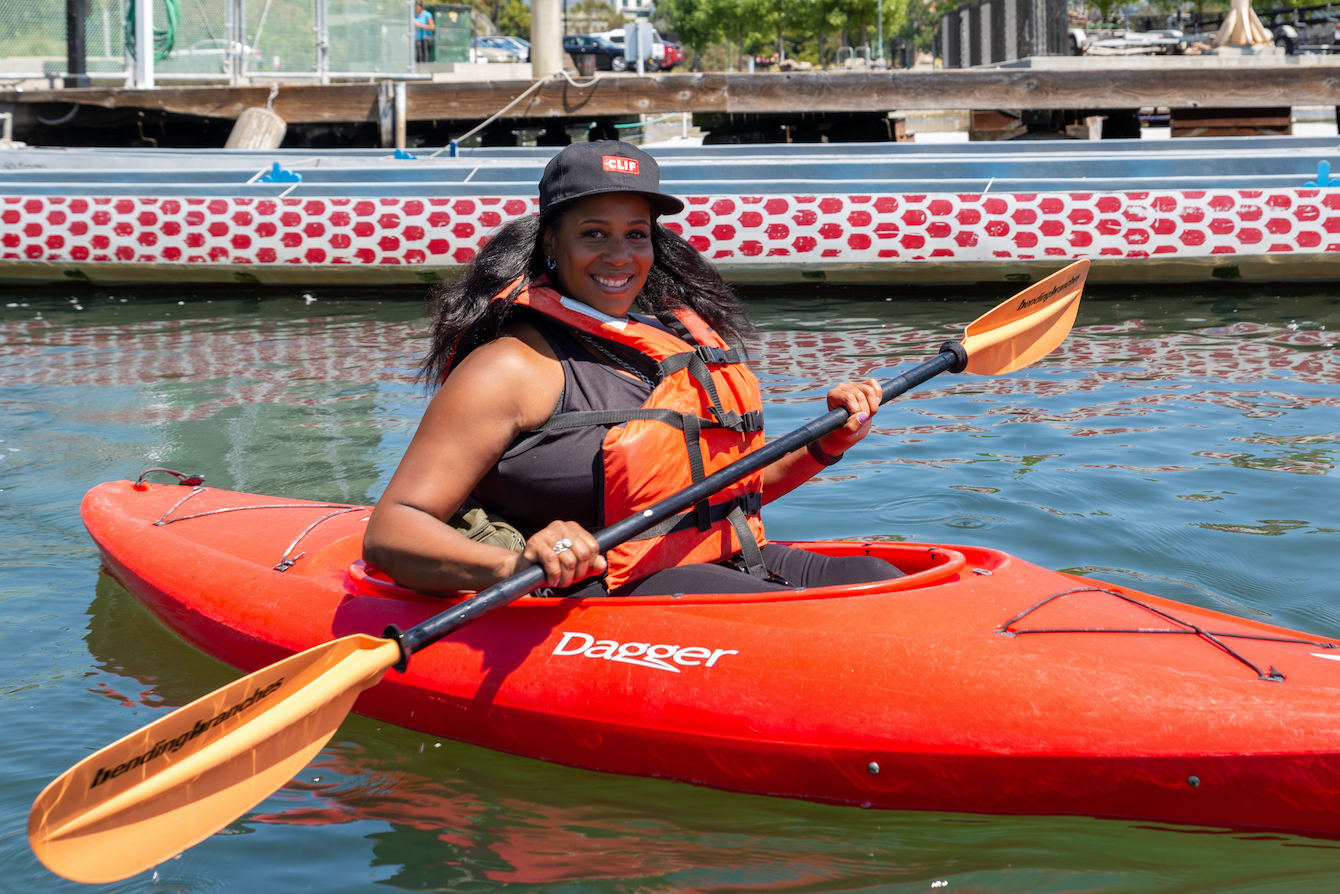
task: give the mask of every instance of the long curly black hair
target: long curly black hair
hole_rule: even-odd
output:
[[[519,278],[525,284],[546,274],[543,232],[557,226],[566,207],[560,205],[549,208],[544,214],[516,219],[496,233],[461,277],[435,287],[429,297],[429,311],[434,319],[431,347],[420,368],[420,378],[429,388],[436,387],[457,363],[476,347],[496,338],[511,317],[520,285],[502,301],[491,300]],[[742,300],[725,283],[715,269],[693,246],[659,222],[652,222],[651,237],[654,259],[646,284],[635,301],[642,311],[669,320],[672,310],[688,307],[738,349],[752,329]]]

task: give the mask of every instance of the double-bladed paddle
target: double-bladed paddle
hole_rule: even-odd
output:
[[[80,882],[108,882],[128,878],[196,844],[262,801],[304,767],[330,739],[361,692],[377,684],[391,667],[403,670],[413,653],[545,584],[544,568],[536,565],[405,631],[388,627],[383,639],[359,633],[302,652],[242,678],[183,707],[91,755],[52,782],[37,798],[29,816],[29,841],[38,858],[55,873]],[[947,342],[936,357],[882,384],[882,404],[947,370],[985,375],[1006,374],[1035,362],[1061,344],[1073,325],[1090,262],[1082,259],[1012,297],[967,326],[962,343]],[[747,475],[839,428],[848,420],[848,410],[839,407],[638,514],[598,531],[596,541],[603,552],[671,517]]]

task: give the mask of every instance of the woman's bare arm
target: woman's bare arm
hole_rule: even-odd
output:
[[[388,487],[377,504],[364,536],[364,559],[407,587],[429,591],[478,590],[504,579],[533,564],[543,564],[551,584],[562,586],[605,568],[592,536],[575,523],[558,521],[533,535],[522,554],[469,540],[446,523],[519,433],[537,428],[550,418],[563,389],[563,370],[545,341],[533,327],[518,323],[502,337],[473,351],[453,372],[433,398]],[[573,541],[570,551],[554,554],[553,545],[563,537]]]
[[[844,426],[817,441],[819,448],[829,455],[840,456],[866,436],[870,429],[873,417],[879,408],[882,390],[879,382],[873,378],[860,383],[850,382],[840,384],[827,393],[828,410],[845,407],[851,415]],[[763,498],[765,503],[775,500],[812,478],[826,467],[811,456],[807,448],[801,448],[772,463],[765,469]]]

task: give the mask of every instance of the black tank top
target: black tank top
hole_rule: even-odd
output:
[[[602,528],[604,490],[602,444],[609,427],[589,426],[564,430],[524,433],[510,446],[476,486],[473,496],[490,512],[515,525],[527,538],[554,520],[573,521],[592,531]],[[530,313],[525,316],[545,338],[563,367],[564,385],[555,413],[638,408],[649,398],[652,388],[645,382],[629,377],[594,357],[597,350],[580,341],[573,330],[539,314]],[[659,374],[654,363],[648,358],[618,343],[595,339],[603,347],[656,382]],[[638,318],[659,326],[653,318]]]

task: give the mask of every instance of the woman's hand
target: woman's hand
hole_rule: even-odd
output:
[[[599,550],[594,536],[575,522],[555,521],[531,536],[519,557],[513,574],[531,565],[540,565],[544,568],[548,587],[563,588],[587,577],[602,574],[607,568],[606,560]]]
[[[824,452],[834,456],[840,456],[866,436],[871,428],[873,417],[879,409],[882,392],[881,384],[873,378],[860,382],[845,382],[834,387],[827,393],[827,403],[830,410],[845,407],[851,415],[844,426],[820,439],[817,444]]]
[[[845,382],[828,391],[827,400],[829,409],[846,408],[849,414],[847,422],[840,428],[815,442],[820,449],[831,456],[839,456],[866,436],[871,427],[874,414],[878,411],[882,390],[880,383],[873,378],[862,382]],[[800,448],[771,464],[764,471],[763,499],[766,504],[783,496],[810,479],[827,464],[819,462],[806,448]]]

